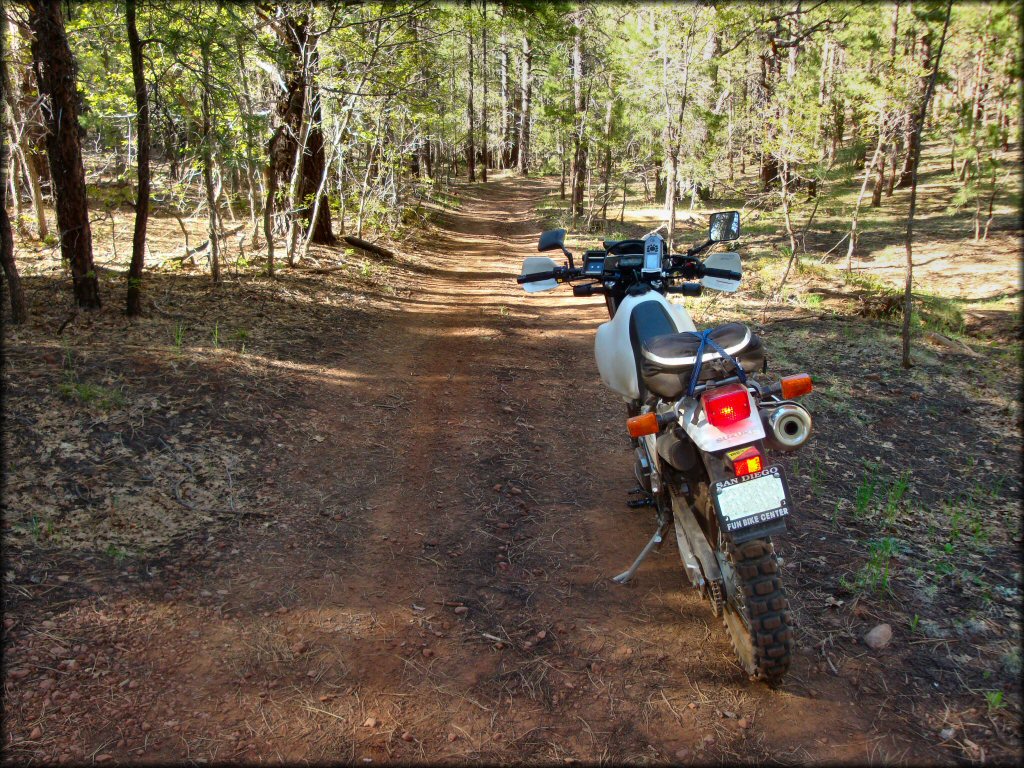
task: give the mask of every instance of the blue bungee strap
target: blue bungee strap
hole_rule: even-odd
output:
[[[702,332],[690,331],[683,332],[688,335],[696,337],[700,342],[696,353],[695,361],[687,391],[687,397],[692,397],[698,384],[702,367],[704,350],[708,344],[724,359],[732,363],[736,370],[738,378],[745,385],[747,380],[746,374],[739,362],[710,337],[714,329],[708,329]]]

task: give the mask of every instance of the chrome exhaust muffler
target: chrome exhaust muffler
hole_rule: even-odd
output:
[[[798,449],[806,442],[810,435],[812,427],[812,421],[810,413],[803,407],[795,403],[787,402],[776,407],[762,410],[760,415],[766,432],[766,442],[769,448],[785,451],[792,451]]]

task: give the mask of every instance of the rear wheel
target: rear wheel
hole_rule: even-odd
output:
[[[794,637],[789,603],[779,575],[778,563],[770,539],[756,539],[729,547],[728,560],[730,567],[725,577],[733,581],[732,596],[726,601],[723,620],[740,663],[748,674],[773,686],[778,685],[788,670],[794,645]]]

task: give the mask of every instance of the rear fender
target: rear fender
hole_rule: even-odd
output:
[[[711,453],[718,452],[743,444],[747,444],[765,438],[764,427],[759,416],[758,406],[748,391],[751,417],[723,428],[717,427],[709,423],[699,398],[688,398],[680,412],[679,423],[694,443],[700,450]]]

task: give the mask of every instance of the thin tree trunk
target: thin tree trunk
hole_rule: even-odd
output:
[[[573,132],[573,161],[570,186],[571,192],[570,207],[574,223],[583,216],[583,207],[588,158],[584,133],[585,129],[587,107],[584,95],[583,79],[585,75],[583,52],[583,10],[575,13],[572,62],[573,80],[573,101],[575,126]]]
[[[482,91],[482,118],[481,122],[482,136],[482,157],[481,178],[483,182],[487,182],[487,172],[489,163],[488,144],[488,126],[487,122],[488,104],[487,52],[487,0],[482,0],[482,58],[481,69]]]
[[[141,315],[141,293],[150,197],[150,130],[149,107],[143,65],[143,51],[136,24],[136,0],[126,0],[126,20],[137,112],[137,169],[138,185],[131,261],[129,265],[126,310],[129,316]]]
[[[859,195],[856,202],[851,223],[847,252],[846,270],[848,274],[852,273],[852,261],[859,241],[858,220],[860,208],[865,195],[869,179],[880,154],[883,143],[881,137],[877,145],[870,164],[865,168],[864,177]]]
[[[501,127],[501,168],[507,168],[512,164],[511,149],[512,140],[511,103],[509,68],[509,58],[507,34],[503,29],[501,33],[499,47],[499,58],[500,66],[499,71],[500,91]]]
[[[532,74],[531,70],[533,53],[528,36],[524,34],[522,40],[522,64],[521,81],[522,99],[520,113],[518,157],[518,173],[523,176],[528,175],[529,163],[531,106],[532,98]]]
[[[274,215],[275,199],[277,192],[277,174],[271,161],[266,168],[266,193],[263,217],[264,236],[267,242],[267,276],[272,279],[275,277],[275,252],[273,219]],[[286,126],[279,126],[278,132],[285,130]],[[270,145],[274,145],[274,139],[272,139]]]
[[[948,0],[943,29],[934,63],[929,62],[931,71],[917,118],[914,133],[918,140],[914,143],[911,183],[911,191],[905,243],[906,251],[906,275],[904,295],[904,313],[902,331],[902,364],[905,369],[911,367],[910,350],[910,328],[912,308],[913,258],[912,244],[913,240],[913,223],[916,210],[916,206],[921,137],[929,102],[933,92],[951,16],[952,0]]]
[[[82,308],[99,308],[101,304],[98,279],[94,267],[84,168],[80,142],[74,59],[67,39],[59,0],[40,0],[29,6],[30,23],[34,36],[31,46],[40,94],[46,99],[43,108],[47,129],[46,141],[61,240],[62,258],[70,265],[76,303]]]
[[[602,210],[601,215],[602,219],[607,223],[607,212],[610,194],[610,185],[612,161],[612,149],[611,138],[613,123],[613,118],[614,96],[611,96],[607,102],[604,136],[605,145],[604,151]]]
[[[219,256],[218,219],[213,178],[213,163],[211,141],[210,71],[209,52],[210,41],[206,40],[201,45],[202,71],[202,89],[201,100],[202,122],[202,147],[201,152],[204,182],[206,193],[208,212],[208,222],[211,262],[211,271],[214,284],[221,283]]]
[[[0,103],[0,254],[5,285],[9,293],[12,312],[11,318],[13,324],[23,323],[27,317],[24,294],[14,256],[13,233],[6,206],[6,197],[8,189],[8,172],[10,156],[8,140],[8,127],[9,113],[5,103]],[[8,27],[5,7],[0,6],[0,87],[4,94],[9,94],[10,83],[7,66],[7,52],[6,42]]]
[[[466,146],[468,178],[470,182],[476,182],[475,131],[474,86],[474,53],[472,28],[467,32],[468,46],[468,79],[469,83],[467,99],[468,132]]]

